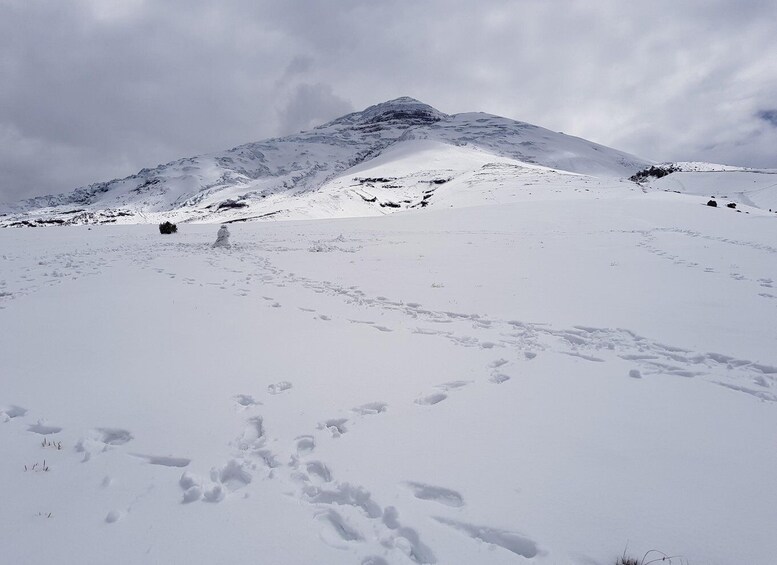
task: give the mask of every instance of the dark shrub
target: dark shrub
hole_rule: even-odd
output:
[[[714,200],[710,200],[707,202],[707,206],[713,207],[717,207],[717,202]]]
[[[629,180],[636,182],[641,182],[646,180],[651,177],[661,178],[675,172],[681,171],[679,167],[670,164],[666,166],[652,166],[635,173]]]
[[[729,208],[734,209],[736,208],[736,203],[732,202],[731,202],[727,204],[728,209]]]
[[[177,226],[168,221],[159,224],[159,230],[161,234],[168,234],[177,233]]]

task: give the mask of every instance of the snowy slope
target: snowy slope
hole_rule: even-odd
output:
[[[721,198],[739,204],[777,212],[777,170],[761,170],[698,162],[679,162],[671,164],[681,170],[658,179],[652,179],[646,184],[651,188],[713,198]]]
[[[333,192],[367,191],[365,182],[352,180],[381,178],[389,165],[403,185],[437,187],[427,206],[381,217],[230,224],[232,249],[212,249],[216,226],[180,224],[178,235],[161,236],[155,226],[72,226],[57,229],[3,230],[0,239],[0,549],[3,563],[610,564],[626,552],[638,559],[651,548],[682,556],[688,563],[770,565],[777,554],[772,528],[777,521],[777,217],[749,208],[749,214],[705,206],[706,199],[537,167],[517,167],[510,159],[419,139],[404,154],[399,146],[332,183]],[[389,198],[385,183],[373,179],[377,199]],[[418,161],[426,163],[428,176],[416,176]],[[516,169],[509,177],[490,169]]]
[[[359,168],[390,148],[404,154],[420,140],[459,147],[464,152],[488,153],[497,163],[509,159],[518,164],[526,163],[609,178],[627,177],[647,165],[646,161],[597,144],[528,124],[482,113],[447,115],[411,98],[398,98],[340,118],[310,131],[290,136],[243,145],[224,152],[184,159],[142,171],[124,179],[90,185],[65,194],[37,198],[6,207],[2,225],[20,225],[38,220],[50,223],[151,223],[167,218],[182,221],[216,222],[250,218],[345,216],[353,213],[333,207],[317,211],[318,190],[337,177],[349,177],[354,167]],[[308,211],[297,217],[294,210]],[[419,200],[424,194],[416,193],[412,197]]]

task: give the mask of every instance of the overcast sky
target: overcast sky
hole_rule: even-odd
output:
[[[140,168],[304,129],[366,106],[407,94],[446,112],[485,111],[576,135],[653,160],[704,160],[739,165],[777,168],[777,0],[653,0],[645,3],[616,0],[377,0],[281,1],[237,0],[0,0],[0,201],[69,190],[87,183],[130,175]]]

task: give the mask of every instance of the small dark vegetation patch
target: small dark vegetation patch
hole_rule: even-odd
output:
[[[660,563],[667,565],[688,565],[687,559],[680,555],[671,556],[659,550],[648,550],[641,559],[627,555],[626,551],[615,561],[615,565],[650,565]]]
[[[735,209],[736,207],[736,203],[732,202],[731,202],[726,205],[728,208]]]
[[[217,206],[217,210],[237,208],[244,208],[249,206],[247,202],[231,199],[229,199],[222,202]]]
[[[661,178],[675,172],[680,171],[680,168],[673,165],[668,165],[664,166],[653,166],[639,171],[630,177],[630,180],[634,182],[642,182],[652,177],[655,178]]]
[[[354,181],[358,182],[361,184],[385,183],[397,180],[396,178],[392,177],[354,177]]]
[[[177,233],[177,225],[168,221],[159,224],[159,228],[160,234],[168,234]]]

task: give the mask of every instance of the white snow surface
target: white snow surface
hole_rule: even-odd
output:
[[[652,179],[647,184],[650,188],[687,194],[705,196],[709,198],[722,199],[718,204],[722,205],[727,204],[726,200],[741,205],[777,212],[777,170],[770,169],[758,170],[730,167],[705,163],[675,163],[681,170],[658,179]]]
[[[354,203],[397,198],[395,192],[435,189],[429,206],[387,216],[230,224],[231,249],[212,249],[216,225],[179,224],[177,234],[162,236],[154,225],[109,225],[0,230],[0,485],[0,562],[11,563],[451,564],[611,564],[624,552],[639,559],[652,548],[697,564],[772,564],[777,553],[777,435],[777,216],[744,204],[736,209],[706,207],[707,195],[674,194],[622,181],[522,165],[482,148],[475,151],[425,138],[378,157],[318,191]],[[387,175],[399,181],[356,181]]]

